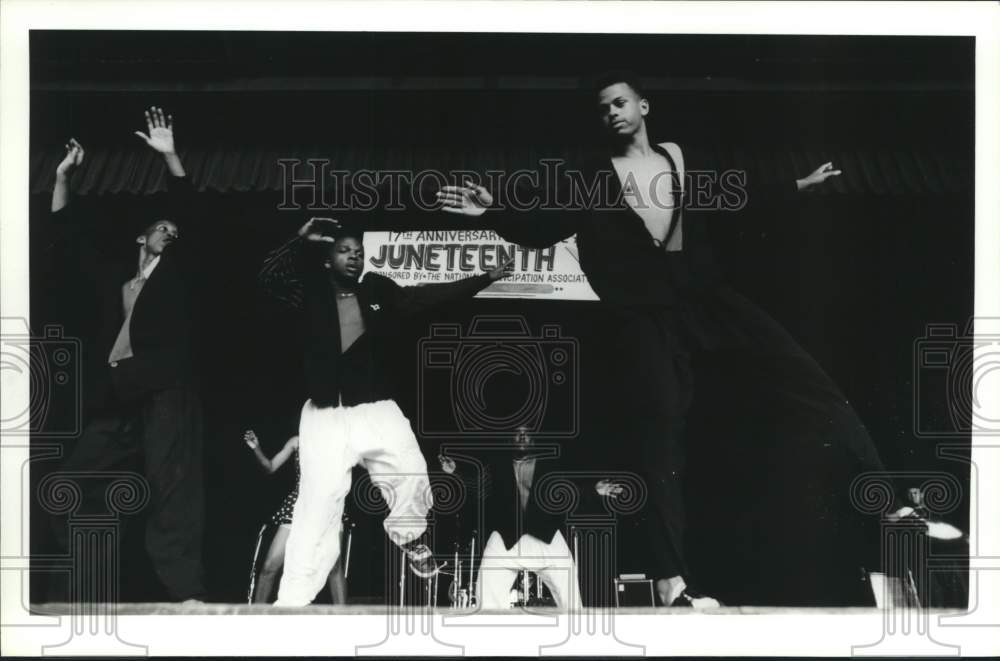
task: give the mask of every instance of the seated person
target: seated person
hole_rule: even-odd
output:
[[[536,444],[525,428],[521,427],[515,433],[513,444],[502,449],[484,453],[482,484],[488,485],[481,495],[485,500],[485,528],[488,532],[478,573],[477,588],[480,606],[485,609],[504,609],[510,607],[510,592],[521,570],[530,570],[536,573],[550,592],[557,607],[565,610],[578,609],[582,603],[574,558],[561,529],[566,517],[554,503],[549,503],[538,487],[548,475],[560,470],[559,447],[553,444]],[[445,473],[455,473],[456,461],[443,453],[438,458]]]

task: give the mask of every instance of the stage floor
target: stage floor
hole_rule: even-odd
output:
[[[112,610],[119,615],[384,615],[392,613],[425,614],[430,611],[435,615],[449,616],[478,615],[521,617],[528,615],[552,616],[560,614],[559,609],[542,607],[527,609],[481,610],[443,608],[431,609],[416,606],[394,607],[360,604],[338,605],[312,605],[300,608],[278,607],[266,604],[235,604],[209,603],[188,605],[177,603],[127,603],[123,604],[88,604],[83,607],[92,611]],[[880,613],[880,609],[870,607],[818,608],[789,607],[728,606],[713,609],[697,610],[686,608],[645,607],[593,608],[582,609],[584,614],[601,614],[612,610],[618,615],[668,615],[672,616],[701,615],[854,615]],[[56,615],[69,614],[82,606],[65,603],[31,604],[31,613],[38,615]],[[936,615],[959,614],[966,611],[955,609],[929,609],[926,613]]]

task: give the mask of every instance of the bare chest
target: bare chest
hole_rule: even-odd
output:
[[[365,331],[365,327],[358,300],[356,296],[337,296],[338,317],[340,324],[341,352],[345,352]]]
[[[660,154],[655,153],[645,157],[623,157],[611,159],[622,187],[623,199],[641,219],[650,235],[659,242],[663,242],[667,237],[675,209],[672,169],[668,160]],[[679,238],[676,231],[670,242],[675,243],[674,237]],[[680,249],[679,243],[674,249]]]

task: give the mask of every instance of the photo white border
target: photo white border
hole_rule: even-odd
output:
[[[122,0],[3,0],[0,6],[0,251],[3,317],[28,317],[27,255],[29,182],[28,161],[28,29],[521,32],[602,33],[881,35],[967,35],[976,37],[976,317],[1000,317],[1000,142],[998,138],[1000,59],[997,3],[820,3],[418,2],[354,2],[231,0],[184,0],[137,2]],[[776,615],[616,615],[616,628],[622,640],[643,643],[649,655],[851,655],[853,646],[878,641],[883,627],[883,615],[865,610],[833,615],[830,610]],[[157,655],[354,655],[354,641],[377,641],[386,630],[386,616],[252,616],[234,617],[204,616],[138,616],[118,618],[119,635]],[[963,616],[985,627],[962,626],[962,619],[930,617],[933,638],[943,644],[960,644],[964,655],[1000,654],[1000,539],[995,521],[1000,521],[1000,438],[973,438],[973,493],[979,493],[973,508],[981,527],[970,538],[979,566],[997,568],[981,573],[976,614]],[[17,565],[27,548],[20,522],[27,512],[27,489],[19,480],[27,454],[23,437],[2,439],[0,555],[4,561],[0,602],[0,644],[5,654],[39,655],[43,645],[56,644],[67,637],[67,622],[54,626],[52,618],[31,617],[30,626],[8,626],[23,619]],[[475,640],[468,636],[467,654],[518,653],[509,627],[479,629]],[[399,647],[371,650],[378,654],[444,654],[444,649],[424,648],[413,638]],[[4,406],[27,401],[27,381],[11,390],[5,376]],[[984,394],[995,419],[1000,419],[1000,387]],[[597,642],[586,648],[551,649],[556,654],[600,653]]]

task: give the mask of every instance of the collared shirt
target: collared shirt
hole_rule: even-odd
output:
[[[110,364],[133,356],[130,338],[130,322],[133,309],[144,285],[160,261],[160,257],[158,254],[144,269],[141,265],[141,256],[136,276],[125,282],[122,286],[122,301],[124,316],[124,321],[108,358]]]
[[[338,316],[340,325],[341,353],[346,352],[365,331],[364,320],[362,316],[357,296],[353,294],[348,296],[341,296],[338,292],[337,299]]]
[[[519,497],[520,505],[522,512],[526,509],[534,476],[536,460],[533,456],[522,459],[514,459],[513,464],[513,468]]]

